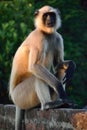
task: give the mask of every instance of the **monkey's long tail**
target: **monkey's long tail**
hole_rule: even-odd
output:
[[[16,113],[15,117],[16,115],[15,120],[15,130],[26,130],[25,125],[25,110],[20,109],[17,105],[16,108]]]

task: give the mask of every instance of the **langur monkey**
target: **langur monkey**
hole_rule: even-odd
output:
[[[57,10],[49,6],[45,6],[35,12],[34,16],[35,26],[35,30],[30,33],[29,35],[20,46],[17,51],[13,59],[13,61],[10,79],[10,84],[9,91],[11,98],[13,102],[17,107],[17,109],[30,109],[37,106],[37,105],[41,104],[41,110],[47,109],[55,107],[55,101],[58,100],[57,105],[61,105],[61,103],[65,103],[62,101],[67,101],[67,95],[64,89],[62,84],[63,84],[62,80],[65,73],[66,80],[68,75],[64,72],[68,70],[69,64],[72,61],[68,61],[64,62],[64,49],[63,40],[62,36],[58,33],[57,34],[57,30],[61,25],[61,21],[59,13]],[[54,76],[55,72],[55,68],[58,69],[58,75],[59,79]],[[21,130],[20,126],[16,126],[16,130]],[[51,94],[50,89],[51,87],[52,92],[52,96]]]

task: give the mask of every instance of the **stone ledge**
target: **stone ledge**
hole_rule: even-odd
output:
[[[32,109],[34,110],[27,110],[26,113],[26,120],[25,118],[26,126],[26,130],[87,130],[87,109],[53,109],[45,111],[41,111],[37,109]],[[0,130],[14,130],[15,118],[15,106],[13,105],[0,105]]]

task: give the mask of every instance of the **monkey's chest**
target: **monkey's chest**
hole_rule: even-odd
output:
[[[43,61],[45,67],[50,70],[50,69],[53,64],[53,55],[52,51],[48,52],[47,52],[44,59],[44,63]]]

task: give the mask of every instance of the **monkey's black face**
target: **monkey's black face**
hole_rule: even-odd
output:
[[[44,25],[50,28],[50,27],[54,27],[56,23],[56,14],[53,12],[48,12],[44,14],[43,17],[43,21]]]

